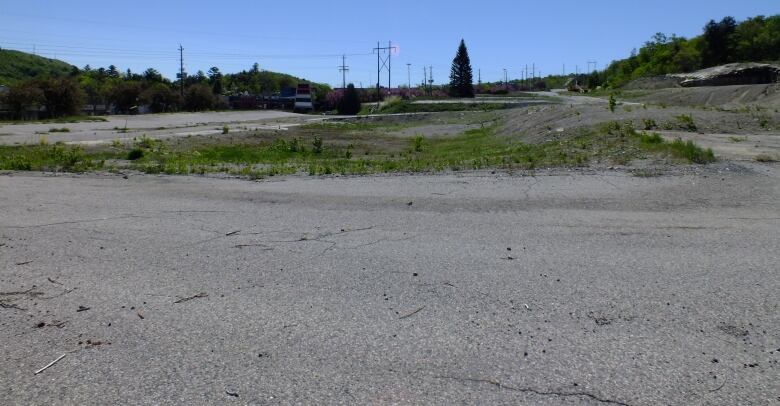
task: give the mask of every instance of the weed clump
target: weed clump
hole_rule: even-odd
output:
[[[313,152],[316,154],[321,154],[323,151],[323,141],[321,137],[317,136],[315,136],[312,143],[313,147]]]
[[[127,159],[131,161],[134,161],[139,159],[143,157],[144,153],[143,149],[139,148],[133,148],[128,152]]]
[[[416,135],[416,136],[412,138],[413,151],[417,152],[422,152],[423,148],[424,138],[422,135]]]
[[[681,115],[674,116],[679,126],[685,130],[693,132],[697,131],[697,127],[693,119],[692,115],[681,114]]]

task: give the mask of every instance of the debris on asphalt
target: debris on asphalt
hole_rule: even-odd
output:
[[[238,392],[236,391],[231,391],[233,390],[226,389],[225,392],[227,395],[233,397],[238,398],[239,396]]]
[[[63,285],[63,284],[49,277],[48,276],[47,280],[52,283],[54,284]]]
[[[28,261],[16,263],[17,266],[21,266],[29,264],[33,262],[31,259],[30,261]]]
[[[77,310],[77,312],[81,312],[85,311],[90,310],[90,307],[87,307],[80,305]]]
[[[235,235],[241,232],[241,230],[237,230],[237,231],[230,232],[224,235],[229,236]]]
[[[66,354],[62,354],[62,355],[42,368],[36,371],[35,371],[34,375],[37,375],[49,368],[58,362],[66,356]]]
[[[415,315],[424,309],[427,306],[422,306],[414,311],[403,316],[399,317],[399,320],[404,319],[411,317]]]
[[[208,295],[206,292],[202,292],[195,295],[183,298],[180,298],[172,303],[176,304],[183,303],[195,299],[208,297]]]

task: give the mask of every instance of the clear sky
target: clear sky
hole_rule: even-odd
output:
[[[237,72],[259,62],[261,69],[285,72],[308,79],[340,86],[340,55],[347,54],[348,82],[366,86],[376,83],[376,56],[371,53],[379,40],[385,47],[390,40],[399,49],[392,59],[393,86],[407,82],[407,63],[411,64],[411,82],[422,82],[423,66],[432,66],[436,83],[448,82],[449,68],[461,37],[466,40],[476,77],[480,68],[483,81],[500,80],[506,67],[511,78],[519,77],[526,64],[534,64],[542,74],[569,72],[586,69],[589,61],[596,61],[600,69],[611,60],[623,58],[657,32],[689,37],[700,34],[706,21],[730,15],[740,20],[753,16],[780,13],[779,0],[741,0],[565,1],[548,2],[540,1],[487,0],[471,2],[434,0],[358,1],[249,1],[166,1],[0,0],[0,47],[17,49],[63,60],[80,67],[89,64],[94,67],[113,65],[139,73],[151,66],[173,79],[179,67],[179,43],[184,47],[185,67],[190,74],[216,66],[223,72]],[[387,72],[382,73],[382,84],[387,84]]]

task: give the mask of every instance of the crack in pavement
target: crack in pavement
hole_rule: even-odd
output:
[[[150,219],[151,217],[142,216],[134,215],[128,215],[126,216],[110,217],[94,219],[90,219],[69,221],[50,223],[36,225],[24,226],[6,226],[7,228],[12,229],[25,229],[45,227],[60,225],[79,224],[96,222],[125,219],[136,218]]]
[[[514,391],[525,393],[530,393],[542,396],[571,397],[584,397],[603,403],[624,406],[630,406],[630,404],[615,400],[606,399],[588,392],[568,392],[546,391],[530,388],[524,388],[509,386],[497,381],[489,379],[471,378],[467,378],[451,376],[435,376],[436,379],[446,379],[467,382],[490,384],[499,388]]]

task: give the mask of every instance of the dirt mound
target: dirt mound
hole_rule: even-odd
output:
[[[714,86],[752,85],[777,83],[780,79],[780,66],[772,64],[750,63],[735,63],[703,69],[695,72],[638,78],[622,87],[626,90],[654,90],[666,88]]]
[[[665,108],[657,106],[626,105],[618,106],[614,113],[609,111],[606,107],[597,105],[550,105],[546,106],[510,110],[500,113],[504,116],[498,131],[499,135],[514,138],[527,143],[540,143],[570,138],[579,134],[584,130],[602,127],[605,123],[614,122],[622,123],[631,122],[637,130],[647,129],[653,131],[683,131],[713,134],[733,134],[738,135],[763,133],[780,130],[780,114],[765,110],[760,112],[737,110],[731,111],[703,110],[699,108],[669,106]],[[694,126],[696,130],[692,131],[689,124]]]
[[[681,79],[667,76],[653,76],[651,77],[645,77],[636,79],[623,86],[623,90],[651,90],[680,87],[680,80]]]
[[[714,86],[710,87],[672,88],[656,90],[631,99],[638,102],[661,105],[676,106],[689,106],[732,109],[739,109],[748,106],[758,106],[772,110],[780,109],[780,84],[764,84],[759,85]]]
[[[684,87],[715,86],[741,85],[764,84],[776,83],[780,77],[780,66],[770,64],[748,63],[734,63],[700,70],[692,73],[678,74],[667,75],[670,77],[680,79],[680,85]]]

